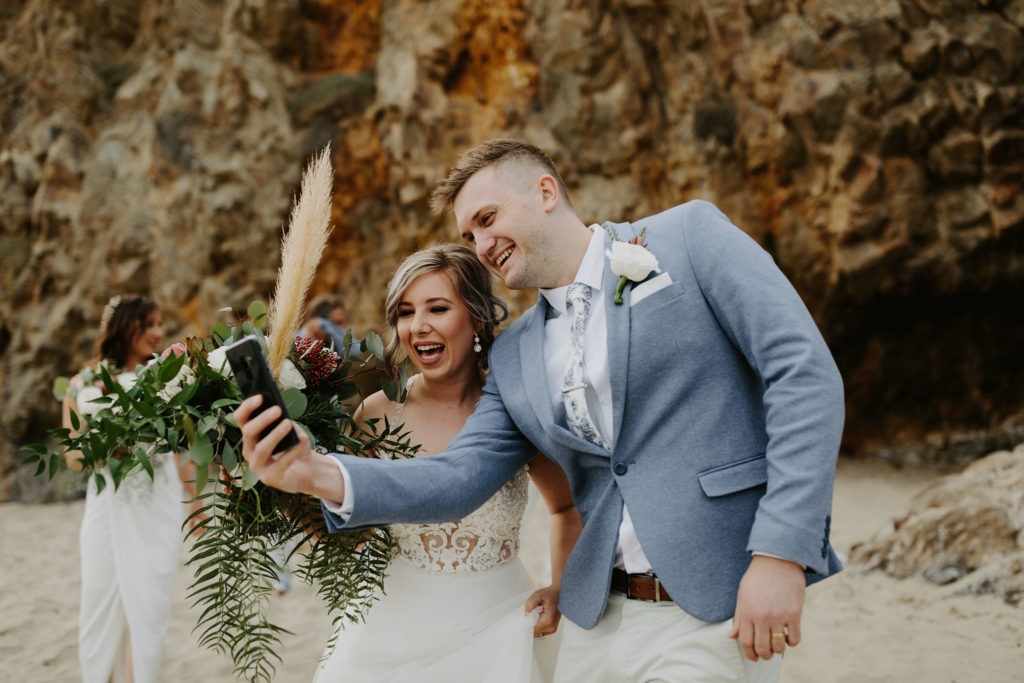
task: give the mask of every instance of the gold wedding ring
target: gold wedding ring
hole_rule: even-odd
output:
[[[773,633],[772,635],[771,633],[771,638],[784,638],[786,637],[785,633]]]

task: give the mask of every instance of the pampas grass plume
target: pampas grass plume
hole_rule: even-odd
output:
[[[330,149],[328,144],[309,164],[303,176],[300,194],[291,211],[288,232],[282,240],[281,263],[272,300],[268,312],[270,327],[268,362],[273,375],[276,379],[291,348],[296,334],[304,319],[304,304],[309,287],[317,269],[331,229],[330,225],[333,179]]]

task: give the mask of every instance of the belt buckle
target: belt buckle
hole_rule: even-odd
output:
[[[654,583],[654,595],[653,599],[637,598],[646,602],[660,603],[662,601],[660,596],[661,588],[660,580],[654,572],[646,572],[641,574],[637,574],[636,576],[652,579]],[[627,585],[627,587],[631,589],[631,586]]]

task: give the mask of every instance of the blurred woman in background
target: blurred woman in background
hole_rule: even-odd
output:
[[[88,479],[84,518],[80,530],[81,568],[81,596],[79,618],[79,657],[84,683],[130,682],[147,683],[157,680],[163,638],[168,624],[182,540],[183,500],[195,499],[195,467],[187,458],[182,462],[172,454],[151,455],[154,477],[140,471],[124,477],[116,491],[108,470],[99,471],[107,484],[99,491],[94,476]],[[98,359],[120,385],[128,389],[136,380],[135,368],[159,351],[164,338],[161,313],[156,303],[146,297],[125,295],[112,297],[103,311],[97,349]],[[108,393],[94,364],[75,375],[63,403],[63,426],[70,429],[72,411],[82,423],[105,406],[92,401]],[[80,451],[68,451],[64,456],[71,469],[81,470]]]

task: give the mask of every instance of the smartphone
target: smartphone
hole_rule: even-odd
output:
[[[280,392],[271,374],[259,340],[251,334],[226,348],[226,356],[233,371],[235,380],[244,396],[262,395],[263,401],[253,414],[257,415],[267,408],[277,404],[281,409],[283,415],[261,432],[260,439],[264,438],[284,419],[290,419]],[[280,453],[300,444],[293,428],[275,447],[274,453]]]

